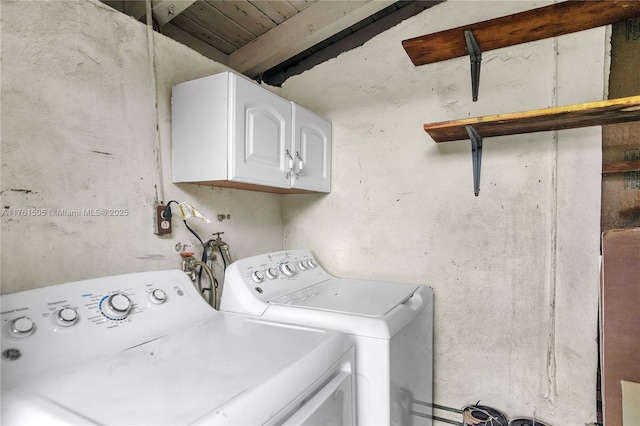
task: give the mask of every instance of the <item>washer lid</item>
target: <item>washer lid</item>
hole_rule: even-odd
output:
[[[414,284],[345,279],[339,279],[335,278],[295,292],[269,300],[269,303],[277,305],[286,305],[374,317],[384,316],[396,307],[408,300],[420,286]]]
[[[2,422],[9,424],[147,424],[151,425],[204,424],[262,424],[282,416],[285,408],[335,365],[351,345],[343,333],[309,329],[304,327],[251,320],[231,314],[219,314],[214,318],[182,331],[152,340],[100,359],[87,359],[85,363],[57,371],[19,385],[13,389],[3,389]]]

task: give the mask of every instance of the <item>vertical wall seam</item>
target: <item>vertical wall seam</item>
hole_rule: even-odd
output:
[[[164,201],[164,192],[161,153],[161,144],[159,130],[159,123],[160,121],[158,103],[158,88],[156,74],[155,49],[153,26],[152,7],[151,0],[145,0],[146,10],[147,50],[148,51],[150,78],[153,91],[155,119],[154,126],[154,132],[153,151],[154,149],[156,179],[155,186],[155,203],[157,204]]]
[[[612,25],[607,25],[605,28],[605,37],[604,41],[605,45],[605,53],[603,73],[603,99],[609,99],[609,82],[611,66],[612,59],[611,54],[612,45],[611,40],[613,30]]]
[[[557,375],[556,352],[556,297],[557,275],[557,249],[558,239],[557,235],[558,211],[558,132],[554,130],[552,144],[552,173],[551,180],[552,184],[551,217],[550,271],[549,300],[549,326],[547,346],[547,358],[546,362],[547,378],[547,391],[546,398],[554,407],[557,399]],[[555,61],[553,97],[554,106],[558,106],[559,90],[558,76],[559,72],[558,60],[559,52],[557,36],[554,40],[554,61]]]

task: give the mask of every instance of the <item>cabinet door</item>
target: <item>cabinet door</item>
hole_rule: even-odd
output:
[[[285,155],[291,140],[291,103],[252,83],[232,74],[230,85],[230,127],[232,131],[229,140],[229,171],[228,180],[283,188],[290,188],[289,162]]]
[[[293,111],[293,142],[292,155],[295,159],[291,186],[295,188],[321,192],[330,192],[331,186],[331,123],[298,105],[292,103]]]

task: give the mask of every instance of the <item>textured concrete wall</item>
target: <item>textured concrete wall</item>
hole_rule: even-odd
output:
[[[201,253],[198,241],[187,232],[182,222],[174,219],[174,235],[160,238],[153,234],[152,222],[154,201],[187,201],[213,219],[213,223],[190,222],[204,240],[220,230],[236,258],[282,248],[283,222],[279,195],[184,185],[170,184],[170,92],[173,84],[222,71],[226,68],[161,35],[155,34],[149,43],[146,26],[96,1],[2,1],[2,79],[1,83],[2,145],[2,202],[1,280],[4,293],[73,280],[134,271],[175,268],[181,265],[176,245]],[[82,209],[110,210],[123,216],[83,216]],[[220,223],[214,218],[221,213],[231,215],[231,219]]]
[[[604,28],[484,53],[479,102],[470,102],[469,63],[465,58],[414,68],[401,48],[400,40],[541,5],[537,2],[445,2],[372,39],[365,45],[287,81],[281,94],[334,121],[333,191],[330,195],[288,196],[170,184],[170,85],[220,71],[225,68],[157,34],[149,44],[145,27],[94,1],[2,2],[2,181],[2,212],[28,208],[32,216],[5,214],[2,218],[1,240],[2,292],[109,274],[178,266],[177,243],[199,248],[180,222],[174,220],[175,236],[158,239],[151,231],[152,206],[156,198],[186,200],[213,218],[219,213],[231,213],[231,221],[193,224],[203,237],[222,230],[236,258],[282,248],[283,228],[287,247],[311,247],[328,269],[337,275],[425,283],[435,289],[435,402],[456,407],[480,401],[510,415],[533,416],[557,425],[582,424],[595,420],[597,273],[600,188],[600,128],[486,139],[480,198],[473,197],[469,142],[435,145],[421,128],[427,122],[603,99],[607,37]],[[127,209],[127,216],[73,217],[49,214],[50,209]]]
[[[485,139],[480,196],[474,198],[469,141],[436,145],[422,129],[423,123],[599,100],[604,98],[609,38],[604,28],[483,53],[479,102],[471,101],[468,57],[414,68],[401,46],[400,40],[540,6],[541,2],[475,2],[453,1],[442,3],[372,39],[367,44],[287,80],[281,94],[333,121],[333,193],[284,198],[286,248],[311,247],[328,270],[341,276],[425,283],[435,288],[435,403],[456,407],[480,401],[503,411],[509,416],[529,416],[558,425],[580,425],[596,420],[596,340],[599,228],[601,130],[593,128]]]

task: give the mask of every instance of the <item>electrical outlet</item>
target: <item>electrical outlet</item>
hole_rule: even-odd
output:
[[[166,207],[167,206],[162,205],[158,205],[155,209],[155,226],[154,233],[159,236],[171,234],[172,230],[171,223],[171,218],[166,218],[162,215]]]

